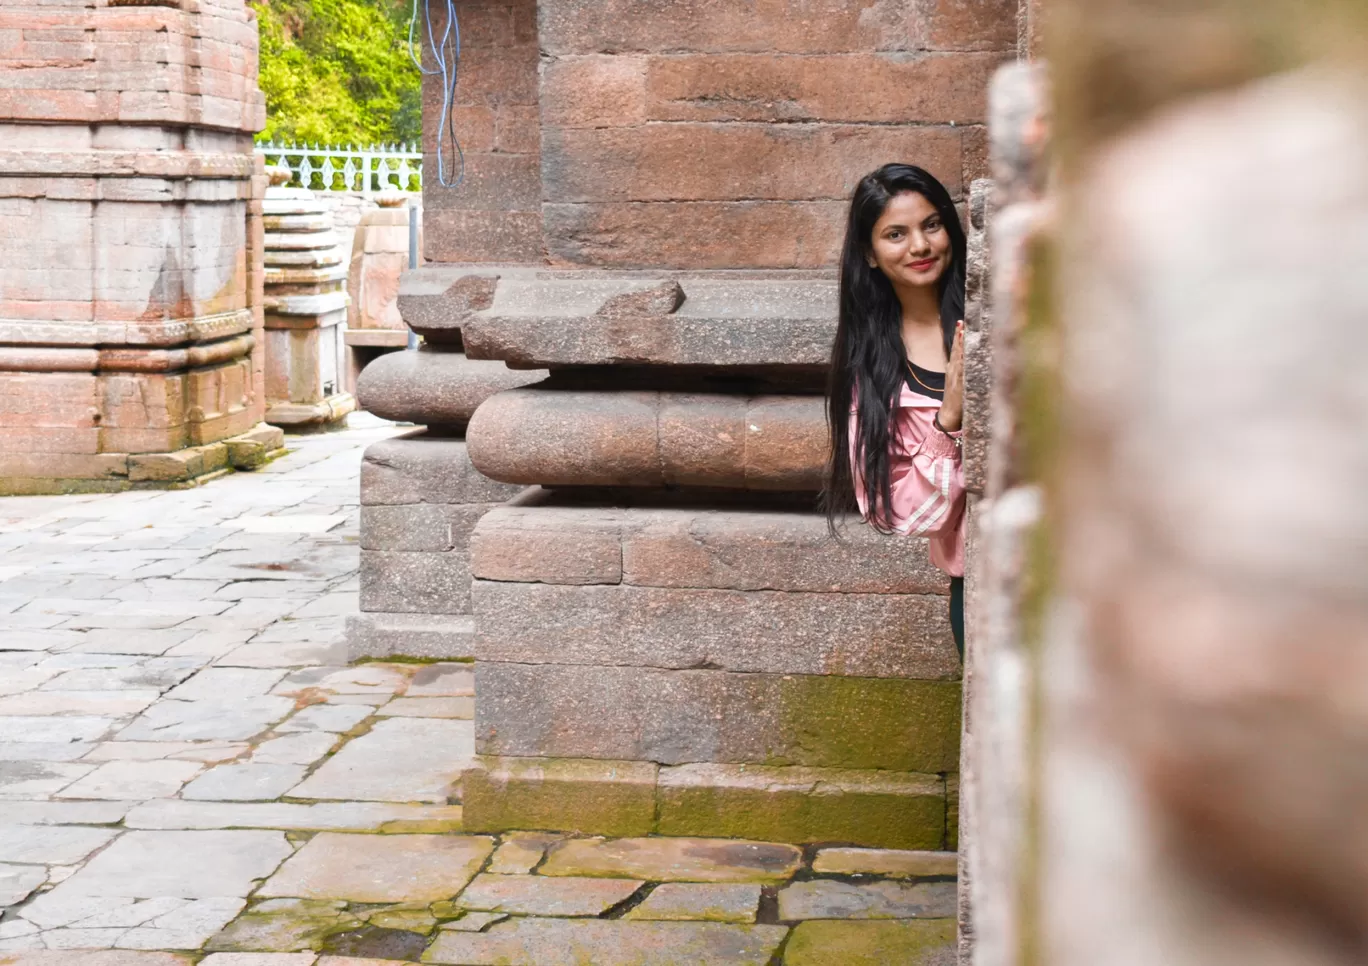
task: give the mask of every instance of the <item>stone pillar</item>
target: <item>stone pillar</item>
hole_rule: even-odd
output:
[[[261,295],[261,199],[266,184],[250,137],[264,122],[263,101],[256,87],[256,24],[243,0],[104,4],[89,0],[58,5],[19,1],[0,8],[0,114],[0,409],[0,493],[102,490],[183,482],[261,460],[280,445],[280,433],[261,424],[264,408]]]
[[[348,636],[350,658],[398,655],[414,657],[469,658],[473,652],[468,546],[470,533],[482,515],[523,488],[486,479],[470,463],[465,440],[466,427],[477,407],[496,392],[538,382],[546,373],[511,370],[498,362],[472,361],[464,355],[460,329],[452,324],[473,302],[483,305],[480,287],[493,280],[474,278],[475,288],[456,281],[460,273],[440,269],[406,275],[398,306],[408,325],[425,340],[419,350],[388,353],[367,366],[358,380],[358,396],[364,408],[375,415],[425,427],[366,448],[362,469],[360,615],[349,617]]]
[[[396,193],[377,196],[379,208],[364,210],[354,232],[346,288],[351,300],[345,341],[347,350],[347,391],[353,391],[359,374],[368,364],[381,355],[407,346],[409,331],[398,310],[398,295],[401,277],[408,269],[410,218],[418,216],[418,210],[411,207],[407,195]]]
[[[324,428],[342,421],[355,407],[354,397],[343,388],[347,362],[344,343],[349,297],[345,289],[348,267],[333,225],[330,204],[307,189],[284,187],[291,173],[286,169],[274,169],[265,202],[266,293],[265,298],[267,421],[294,430]]]
[[[959,662],[948,626],[947,579],[927,562],[925,542],[883,539],[853,522],[836,541],[813,506],[827,452],[821,386],[832,330],[835,283],[813,278],[580,278],[528,273],[501,277],[487,307],[459,319],[468,355],[553,369],[545,383],[496,395],[478,409],[467,432],[474,467],[496,480],[543,487],[482,518],[471,542],[479,766],[464,779],[465,822],[469,829],[536,827],[618,835],[661,833],[936,850],[952,846],[959,725]]]

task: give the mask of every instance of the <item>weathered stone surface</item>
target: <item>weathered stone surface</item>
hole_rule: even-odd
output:
[[[352,835],[323,832],[312,839],[257,891],[259,896],[322,899],[344,899],[356,902],[431,902],[459,893],[493,850],[493,840],[484,837],[429,835]]]
[[[826,966],[838,962],[845,966],[953,966],[957,961],[954,919],[866,922],[816,921],[799,923],[785,948],[785,966]]]
[[[713,883],[782,881],[793,875],[801,865],[801,851],[790,845],[709,838],[681,838],[572,839],[561,843],[551,849],[539,873],[549,876],[629,876],[649,881],[673,881]]]
[[[474,654],[474,619],[465,615],[374,613],[348,615],[346,628],[347,656],[349,660],[400,655],[417,658],[471,658]]]
[[[392,832],[460,829],[461,809],[455,806],[422,806],[365,802],[347,802],[307,804],[284,802],[255,803],[203,802],[176,800],[159,800],[145,803],[131,810],[125,821],[128,828],[165,829],[272,828],[305,831],[379,831]]]
[[[751,923],[755,921],[761,890],[761,885],[746,883],[724,884],[663,883],[656,886],[642,903],[627,912],[624,918],[630,920],[667,920]]]
[[[580,506],[544,491],[531,491],[515,504],[493,509],[482,518],[471,540],[471,568],[475,577],[493,580],[578,584],[598,583],[664,587],[895,594],[936,594],[948,592],[948,578],[928,561],[924,540],[891,540],[852,518],[834,538],[823,515],[808,513],[696,508],[629,510]]]
[[[182,798],[194,800],[231,801],[271,801],[283,795],[303,778],[305,767],[299,764],[235,763],[217,766],[193,781],[182,790]]]
[[[625,294],[648,292],[668,279],[600,280],[544,277],[533,279],[509,277],[500,280],[492,307],[468,315],[462,323],[467,352],[474,359],[501,359],[523,368],[550,365],[694,365],[714,367],[737,366],[824,366],[828,361],[834,329],[836,286],[827,280],[692,278],[683,280],[684,301],[673,311],[650,310],[649,305],[626,315],[612,302]]]
[[[545,833],[525,832],[516,832],[505,836],[490,862],[487,871],[497,874],[515,875],[530,873],[543,858],[547,848],[559,841],[563,836]]]
[[[116,830],[77,826],[44,826],[15,824],[0,826],[0,862],[30,864],[69,865],[79,862],[98,849],[109,843],[117,834]]]
[[[259,902],[212,939],[206,947],[211,950],[255,950],[288,951],[317,949],[328,934],[362,925],[361,920],[347,913],[344,902],[338,901],[286,898]]]
[[[45,868],[29,865],[16,865],[0,864],[0,906],[7,906],[17,905],[29,896],[35,889],[46,881],[48,874]]]
[[[466,548],[470,533],[483,515],[498,504],[419,504],[362,507],[360,529],[361,546],[364,550],[437,553]]]
[[[469,313],[490,307],[494,290],[505,270],[496,270],[429,264],[407,272],[401,277],[398,298],[398,308],[405,324],[431,343],[455,351],[460,351],[463,345],[460,324]]]
[[[651,762],[610,762],[556,758],[479,758],[461,780],[465,827],[471,831],[504,831],[512,829],[546,829],[608,835],[644,835],[653,831],[657,766]]]
[[[961,701],[958,683],[807,675],[741,674],[720,671],[481,663],[477,663],[476,735],[480,755],[545,756],[650,761],[672,764],[712,761],[887,769],[935,774],[954,770],[958,761]]]
[[[959,676],[959,658],[950,634],[946,598],[939,596],[786,593],[615,586],[570,586],[476,580],[472,586],[472,608],[477,619],[476,656],[483,661],[690,668],[707,667],[756,673],[833,674],[950,680]]]
[[[489,925],[509,918],[507,914],[501,913],[475,912],[465,912],[460,918],[453,921],[443,923],[442,929],[462,932],[479,932]],[[433,905],[435,909],[444,905],[440,903]],[[454,908],[454,902],[449,904]]]
[[[121,740],[241,740],[250,738],[264,731],[268,725],[285,717],[293,708],[293,701],[280,697],[265,695],[260,696],[188,701],[163,701],[154,705],[118,734]]]
[[[445,504],[498,503],[516,496],[523,487],[493,481],[481,475],[471,464],[464,440],[436,437],[422,431],[415,431],[407,435],[374,443],[365,450],[361,470],[361,502],[366,506],[426,503]]]
[[[472,461],[481,472],[494,479],[516,484],[619,486],[707,485],[744,489],[801,491],[820,489],[828,442],[820,396],[737,396],[664,392],[568,390],[533,387],[507,391],[486,401],[471,421],[466,434]]]
[[[313,966],[317,958],[314,953],[213,953],[201,961],[201,966]]]
[[[168,952],[149,952],[126,950],[63,949],[51,951],[33,951],[5,953],[5,966],[190,966],[192,960],[191,955]]]
[[[474,712],[474,697],[438,697],[410,698],[402,697],[394,699],[377,709],[377,716],[388,717],[445,718],[471,720]]]
[[[30,909],[40,905],[57,907],[72,897],[119,897],[152,898],[160,897],[205,898],[247,895],[259,880],[269,874],[292,851],[282,832],[275,831],[228,830],[224,831],[129,831],[89,861],[79,872],[30,904]]]
[[[446,803],[451,784],[469,764],[473,751],[473,731],[471,722],[457,720],[392,718],[377,722],[370,732],[349,742],[302,783],[290,791],[290,798]]]
[[[420,349],[414,352],[394,352],[377,359],[364,369],[357,383],[357,398],[370,413],[397,421],[442,426],[464,426],[482,402],[500,391],[534,384],[545,377],[545,372],[512,370],[497,362],[472,360],[457,352]]]
[[[512,966],[577,966],[588,961],[598,966],[634,966],[646,962],[657,964],[749,964],[765,966],[787,931],[783,927],[688,923],[567,920],[530,918],[495,924],[482,933],[444,931],[424,955],[424,962],[462,964],[508,964]]]
[[[367,611],[397,613],[447,614],[470,613],[470,576],[468,555],[463,549],[437,553],[361,550],[360,606]]]
[[[815,880],[790,884],[779,891],[779,917],[783,920],[826,919],[877,919],[948,918],[955,916],[957,899],[955,883],[907,883],[886,881],[859,884],[829,880]]]
[[[403,693],[409,697],[446,696],[474,696],[473,666],[468,663],[457,663],[451,662],[432,664],[419,668],[409,680],[406,688]]]
[[[633,880],[551,876],[480,874],[462,892],[458,901],[461,906],[475,910],[542,916],[597,916],[633,895],[643,882]]]
[[[666,835],[713,835],[790,842],[838,841],[894,848],[941,848],[946,836],[946,808],[944,782],[939,776],[890,772],[745,765],[692,764],[661,769],[659,781],[657,832]]]
[[[169,760],[156,761],[114,761],[103,764],[59,793],[61,797],[79,799],[131,800],[172,796],[202,769],[197,762]]]
[[[826,848],[819,851],[812,862],[813,872],[846,875],[878,875],[893,878],[909,878],[957,875],[958,856],[955,852],[915,851],[857,848]]]

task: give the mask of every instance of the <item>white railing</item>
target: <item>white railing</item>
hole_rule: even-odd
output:
[[[417,145],[373,145],[364,147],[291,144],[265,142],[256,144],[255,151],[264,156],[268,165],[285,165],[295,174],[288,185],[319,190],[357,192],[368,195],[388,190],[419,191],[422,186],[422,154]]]

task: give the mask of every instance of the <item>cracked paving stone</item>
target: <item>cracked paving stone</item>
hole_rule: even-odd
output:
[[[35,889],[46,881],[47,874],[45,869],[30,865],[9,865],[0,863],[0,907],[15,905],[27,898]]]
[[[860,848],[826,848],[820,850],[813,862],[813,871],[819,873],[850,875],[868,874],[899,878],[956,876],[958,872],[958,854],[954,852],[907,851]]]
[[[284,674],[283,670],[229,667],[209,667],[203,669],[167,693],[166,698],[173,700],[220,700],[228,698],[260,696],[269,693]]]
[[[168,799],[147,802],[132,809],[124,820],[128,828],[183,830],[187,829],[268,828],[288,830],[416,832],[459,831],[462,809],[458,806],[426,806],[406,804],[363,802],[326,802],[311,804],[284,802],[245,803],[229,802],[201,802]]]
[[[490,863],[488,871],[497,874],[509,874],[513,875],[530,873],[543,858],[547,849],[567,837],[557,833],[515,832],[504,836]]]
[[[898,919],[955,917],[957,908],[957,885],[953,882],[908,883],[889,881],[854,883],[831,880],[813,880],[791,884],[780,891],[778,897],[780,919],[786,921],[813,919]]]
[[[787,931],[787,927],[705,923],[609,921],[589,919],[527,918],[498,923],[477,934],[444,929],[423,957],[423,962],[477,966],[580,966],[589,962],[597,966],[695,966],[699,964],[767,966]],[[828,961],[832,964],[845,962],[839,958]]]
[[[370,732],[350,741],[316,770],[313,774],[290,792],[290,797],[310,799],[446,803],[451,785],[469,765],[474,755],[474,722],[443,719],[385,719],[377,722]]]
[[[126,740],[245,740],[265,731],[270,725],[286,717],[295,707],[290,699],[273,696],[256,696],[236,699],[188,701],[163,701],[151,707],[119,733],[120,738]]]
[[[317,959],[317,955],[311,952],[295,953],[215,953],[202,960],[199,966],[313,966]]]
[[[34,760],[0,760],[0,800],[25,800],[42,799],[54,794],[93,770],[95,766],[76,763],[62,763]]]
[[[408,697],[474,696],[474,673],[471,665],[462,663],[440,663],[423,667],[413,675],[403,695]]]
[[[481,874],[474,879],[457,900],[460,906],[474,910],[543,916],[597,916],[632,896],[643,883],[636,880],[573,877],[553,878],[542,876]]]
[[[474,716],[474,697],[401,697],[392,700],[380,707],[376,713],[381,716],[396,717],[416,717],[462,719],[471,720]]]
[[[0,861],[25,864],[67,865],[79,862],[114,839],[118,833],[117,829],[51,825],[0,825]]]
[[[337,742],[336,735],[324,732],[305,732],[285,735],[262,742],[251,752],[251,761],[255,763],[272,764],[311,764],[326,756]]]
[[[353,902],[431,902],[455,895],[463,889],[493,850],[493,839],[480,836],[430,835],[361,835],[324,832],[315,836],[257,891],[259,896],[349,900]]]
[[[275,729],[278,733],[311,732],[339,733],[348,731],[375,712],[370,706],[315,704],[300,711]]]
[[[105,763],[57,794],[58,798],[94,800],[142,800],[171,797],[202,768],[201,763],[165,759],[150,761],[117,761]]]
[[[321,946],[325,937],[331,933],[359,927],[363,922],[346,911],[344,902],[334,901],[293,899],[274,899],[257,903],[208,941],[206,948],[210,951],[256,951],[289,952],[315,949]]]

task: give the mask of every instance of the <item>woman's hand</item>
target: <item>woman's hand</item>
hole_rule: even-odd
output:
[[[957,326],[946,370],[945,385],[942,404],[937,417],[938,424],[944,431],[955,432],[962,428],[964,388],[963,375],[963,320]]]

